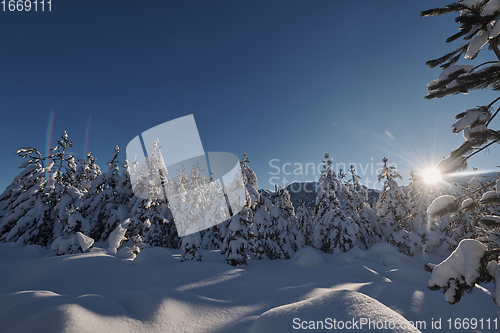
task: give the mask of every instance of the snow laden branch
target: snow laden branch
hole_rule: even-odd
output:
[[[459,302],[465,292],[472,293],[476,284],[487,283],[494,281],[500,281],[500,268],[498,261],[500,253],[500,249],[487,250],[487,246],[476,240],[470,239],[464,239],[450,256],[438,265],[434,267],[428,264],[424,269],[432,271],[431,277],[428,283],[429,290],[443,290],[446,301],[451,304]],[[499,306],[500,304],[500,289],[497,284],[493,295],[494,299]]]

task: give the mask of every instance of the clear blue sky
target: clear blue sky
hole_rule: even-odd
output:
[[[496,94],[479,92],[428,101],[424,100],[427,83],[439,76],[439,70],[426,68],[425,61],[442,55],[457,45],[446,45],[445,39],[458,30],[453,17],[419,18],[419,11],[449,3],[445,1],[362,1],[281,1],[256,0],[246,1],[53,1],[51,12],[0,12],[0,56],[2,67],[0,78],[1,146],[0,190],[4,189],[19,171],[16,167],[23,161],[11,153],[19,147],[30,146],[45,150],[49,114],[54,111],[52,146],[62,131],[67,130],[75,144],[72,152],[76,158],[83,158],[89,118],[92,114],[87,150],[92,152],[103,170],[116,144],[121,147],[121,159],[125,159],[125,147],[132,138],[151,127],[188,114],[194,114],[205,150],[231,152],[239,156],[246,152],[259,179],[259,187],[272,188],[271,182],[314,180],[319,174],[303,170],[301,175],[285,175],[301,164],[321,162],[325,152],[330,152],[335,163],[356,163],[363,178],[372,188],[377,176],[371,172],[385,155],[397,166],[407,182],[409,171],[437,162],[464,141],[460,135],[452,135],[450,127],[456,114],[468,108],[489,103]],[[469,163],[484,170],[493,170],[497,164],[498,146]],[[494,59],[491,51],[483,50],[485,59]]]

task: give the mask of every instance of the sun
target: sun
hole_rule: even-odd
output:
[[[421,174],[425,182],[429,184],[434,184],[438,182],[442,179],[440,172],[435,168],[427,168]]]

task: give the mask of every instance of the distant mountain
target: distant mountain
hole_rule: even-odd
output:
[[[318,182],[295,182],[286,187],[290,195],[291,200],[295,209],[298,207],[298,199],[303,196],[306,201],[306,205],[312,217],[314,216],[314,211],[316,198],[319,188]],[[368,192],[368,202],[372,208],[374,208],[380,194],[379,190],[368,188],[362,185]],[[473,176],[471,173],[466,175],[459,175],[451,177],[454,182],[463,186],[467,186],[468,182]],[[498,172],[490,172],[488,173],[479,174],[480,179],[484,182],[490,182],[498,177]],[[273,191],[262,189],[258,192],[265,196],[269,197],[275,192]],[[401,187],[405,193],[409,190],[409,186],[401,186]]]
[[[314,216],[314,211],[316,199],[319,188],[318,182],[296,182],[291,184],[286,187],[290,195],[291,200],[295,210],[298,206],[298,201],[300,197],[304,197],[306,201],[306,205],[311,215]],[[374,189],[370,189],[363,186],[368,192],[368,203],[373,207],[377,201],[379,196],[379,191]],[[259,192],[266,197],[270,197],[274,192],[274,191],[260,189]]]
[[[467,186],[469,181],[475,175],[471,174],[466,174],[468,175],[463,175],[451,176],[450,178],[455,182],[463,186]],[[483,182],[490,182],[497,178],[498,178],[498,172],[490,172],[486,173],[478,173],[479,179]]]

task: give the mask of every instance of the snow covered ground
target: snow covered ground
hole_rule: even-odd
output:
[[[298,327],[317,328],[323,320],[323,328],[358,325],[366,331],[387,332],[410,332],[412,329],[389,328],[390,322],[406,325],[408,321],[424,321],[427,327],[419,326],[421,331],[450,331],[448,319],[454,324],[456,319],[482,319],[485,326],[487,319],[500,321],[500,308],[492,301],[490,291],[479,286],[472,295],[465,295],[461,302],[451,307],[445,300],[442,293],[430,291],[427,286],[431,274],[423,270],[423,263],[440,263],[443,258],[431,255],[408,257],[398,252],[388,244],[380,243],[365,251],[356,248],[347,253],[337,255],[317,254],[310,248],[293,260],[249,260],[248,266],[234,267],[227,265],[218,251],[202,250],[203,261],[180,262],[180,251],[157,248],[145,249],[134,261],[118,258],[125,253],[111,254],[106,250],[108,243],[96,243],[89,253],[63,256],[56,256],[50,251],[35,245],[17,248],[11,243],[0,243],[0,332],[294,332]],[[481,332],[498,331],[484,328],[471,331]],[[441,329],[431,328],[440,319]],[[381,329],[372,329],[376,322]]]

